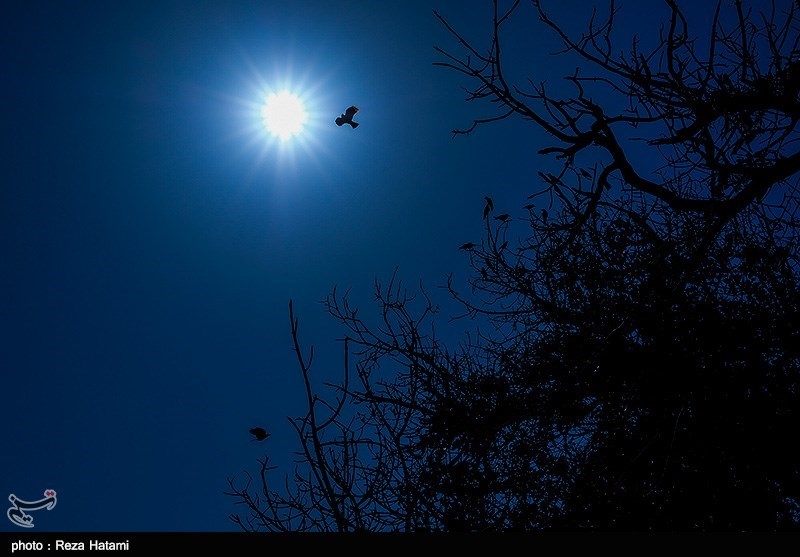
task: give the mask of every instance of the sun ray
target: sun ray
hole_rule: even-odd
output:
[[[238,143],[240,156],[246,156],[248,160],[245,183],[251,184],[259,180],[265,170],[282,178],[271,183],[285,183],[283,178],[313,167],[322,172],[327,171],[330,164],[336,162],[332,154],[334,150],[325,137],[336,127],[333,121],[338,106],[331,98],[333,72],[329,68],[321,72],[312,62],[300,73],[289,57],[273,63],[273,68],[263,69],[264,62],[256,63],[253,55],[238,45],[242,69],[236,87],[237,93],[220,93],[216,95],[232,109],[233,120],[237,122],[224,136],[224,141]],[[297,97],[304,113],[299,116],[302,126],[299,130],[295,123],[295,133],[272,131],[267,123],[282,118],[280,109],[273,112],[273,102],[289,96]],[[271,100],[268,109],[267,99]]]
[[[284,141],[302,132],[307,119],[307,115],[301,99],[287,90],[268,95],[261,111],[265,126],[269,132]]]

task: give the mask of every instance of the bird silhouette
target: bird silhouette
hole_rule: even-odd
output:
[[[256,441],[262,441],[271,436],[271,434],[267,432],[264,428],[258,427],[254,427],[248,431],[254,436]]]
[[[359,127],[359,123],[353,121],[353,118],[360,109],[356,106],[350,106],[345,112],[335,119],[336,126],[341,126],[345,124],[349,124],[353,128]]]
[[[494,208],[493,202],[491,198],[487,196],[485,196],[486,203],[483,214],[483,219],[487,219],[488,215]]]
[[[495,220],[499,220],[503,222],[505,222],[509,220],[510,216],[510,214],[505,213],[494,217]]]
[[[466,250],[472,249],[473,248],[477,245],[471,242],[467,242],[469,243],[465,243],[460,246],[459,249]]]

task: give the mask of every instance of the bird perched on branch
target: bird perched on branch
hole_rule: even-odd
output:
[[[474,248],[475,246],[476,248],[476,244],[471,242],[468,242],[463,244],[458,248],[464,250],[469,250]]]
[[[359,127],[359,123],[353,121],[353,118],[360,109],[356,106],[350,106],[345,112],[335,119],[336,126],[341,126],[345,124],[349,124],[353,128]]]
[[[483,214],[483,218],[486,220],[490,212],[494,210],[494,207],[492,199],[489,196],[485,196],[486,203]]]
[[[253,440],[262,441],[271,436],[271,434],[267,432],[264,428],[258,427],[254,427],[248,431],[256,438]]]

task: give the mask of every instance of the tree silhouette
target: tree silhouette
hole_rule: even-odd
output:
[[[538,0],[531,2],[540,22],[564,43],[560,56],[576,57],[583,65],[566,79],[574,94],[556,97],[542,82],[508,83],[501,48],[502,27],[521,9],[519,0],[502,13],[495,1],[491,43],[484,54],[435,13],[459,45],[460,54],[438,48],[442,65],[469,78],[468,99],[500,107],[499,114],[478,119],[455,135],[469,134],[486,123],[517,116],[546,132],[553,144],[540,150],[544,159],[555,156],[557,170],[540,172],[542,190],[531,194],[523,218],[484,219],[485,240],[466,251],[475,272],[464,285],[451,275],[446,287],[475,328],[453,347],[438,336],[437,307],[422,286],[411,295],[394,276],[386,286],[376,282],[377,323],[369,322],[335,289],[325,302],[327,310],[344,328],[344,378],[328,400],[318,395],[310,380],[310,362],[303,358],[291,305],[292,332],[308,400],[307,414],[293,421],[300,441],[302,469],[285,485],[271,479],[267,456],[263,461],[258,491],[230,479],[231,495],[246,505],[247,515],[230,517],[245,530],[400,531],[621,530],[800,530],[800,461],[794,457],[794,436],[800,425],[800,276],[798,269],[797,173],[800,168],[797,123],[800,116],[800,8],[792,1],[777,2],[769,12],[759,14],[742,1],[712,5],[711,28],[695,37],[676,0],[663,0],[668,14],[655,46],[647,51],[635,39],[630,50],[619,55],[615,1],[603,17],[595,10],[584,34],[572,38]],[[509,249],[511,225],[526,221],[527,237]]]

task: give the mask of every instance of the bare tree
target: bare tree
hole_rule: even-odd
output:
[[[617,4],[612,0],[605,18],[594,13],[583,36],[570,37],[537,0],[531,8],[565,45],[559,56],[577,56],[583,67],[566,77],[575,94],[566,98],[552,96],[543,82],[507,83],[501,53],[501,31],[522,2],[501,11],[496,1],[489,49],[481,52],[436,13],[460,46],[462,56],[437,48],[445,65],[470,79],[469,101],[489,100],[502,108],[500,114],[477,120],[457,136],[504,117],[521,117],[547,132],[554,144],[540,151],[561,161],[556,172],[542,172],[543,188],[526,207],[528,236],[514,245],[509,230],[522,220],[484,206],[485,240],[466,249],[474,271],[464,286],[453,276],[446,285],[475,330],[450,347],[437,333],[437,308],[422,286],[411,296],[394,276],[386,286],[376,283],[378,320],[368,323],[336,289],[326,301],[327,310],[344,328],[345,376],[328,403],[315,393],[297,335],[297,322],[290,309],[295,350],[306,387],[308,412],[294,422],[301,446],[299,472],[278,489],[264,458],[257,490],[231,482],[231,494],[247,507],[247,517],[231,517],[245,530],[503,531],[561,529],[800,530],[800,468],[791,441],[800,424],[800,277],[798,265],[797,173],[800,168],[796,128],[800,98],[798,5],[776,1],[768,13],[755,13],[741,1],[716,5],[702,52],[677,1],[664,0],[668,15],[655,46],[646,51],[634,37],[629,53],[615,55]],[[647,169],[632,147],[649,149],[659,166]]]
[[[795,135],[800,109],[800,65],[797,29],[799,9],[793,1],[773,2],[770,13],[754,13],[740,0],[734,0],[735,17],[729,30],[723,23],[722,1],[717,2],[706,48],[701,53],[676,0],[663,0],[670,13],[654,49],[642,51],[636,36],[628,54],[615,56],[615,17],[619,13],[615,0],[610,0],[608,14],[602,20],[595,9],[586,33],[574,39],[550,18],[541,0],[531,1],[542,23],[554,31],[565,45],[561,54],[575,54],[586,69],[580,68],[565,78],[574,85],[575,94],[568,98],[554,98],[543,83],[529,79],[525,86],[508,83],[504,75],[501,34],[503,25],[519,7],[519,0],[505,13],[500,13],[496,0],[492,42],[485,54],[477,50],[436,11],[436,15],[466,51],[462,58],[437,47],[445,61],[435,63],[466,75],[475,85],[469,90],[468,101],[489,100],[501,107],[501,115],[475,120],[470,127],[454,131],[455,135],[471,133],[479,125],[518,115],[534,123],[557,142],[539,152],[563,160],[561,173],[543,175],[547,193],[561,201],[576,225],[584,222],[603,200],[613,196],[612,183],[644,195],[651,205],[657,202],[677,211],[700,215],[706,220],[705,246],[731,218],[765,198],[768,192],[780,188],[792,207],[796,206],[796,181],[789,180],[800,170],[800,156]],[[638,169],[633,156],[627,153],[626,142],[644,142],[662,163],[655,178]],[[624,109],[610,113],[596,100],[610,94],[625,100]],[[589,157],[597,171],[590,172],[578,162],[582,154]],[[637,130],[634,137],[621,128]]]

